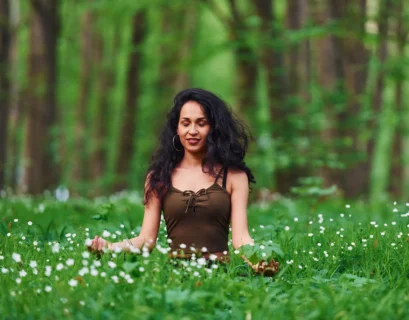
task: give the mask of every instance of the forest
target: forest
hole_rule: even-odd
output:
[[[409,22],[409,0],[4,0],[0,1],[0,314],[6,319],[210,319],[340,319],[409,319],[409,102],[408,52]],[[201,88],[216,93],[247,126],[252,135],[245,161],[258,182],[252,185],[247,210],[231,209],[231,216],[239,214],[253,242],[233,247],[233,222],[225,231],[230,263],[224,264],[200,256],[203,251],[187,260],[175,259],[164,210],[155,223],[158,231],[154,250],[134,247],[131,240],[142,236],[148,211],[142,200],[146,171],[176,94],[185,88]],[[128,243],[131,250],[103,250],[96,254],[89,249],[97,235],[112,243]],[[253,264],[279,262],[278,274],[266,274]],[[202,225],[192,227],[198,238],[213,233]]]
[[[276,194],[290,195],[308,193],[311,189],[345,198],[377,200],[384,199],[403,199],[409,195],[409,119],[407,62],[407,43],[409,28],[407,0],[253,0],[174,0],[122,0],[113,2],[106,0],[0,0],[0,190],[37,195],[62,185],[75,195],[93,196],[142,187],[150,158],[157,145],[159,133],[177,92],[188,87],[199,87],[218,94],[248,126],[253,138],[245,160],[257,177],[252,199],[270,199]]]

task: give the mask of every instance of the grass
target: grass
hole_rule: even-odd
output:
[[[111,242],[138,234],[143,215],[140,197],[135,193],[124,193],[109,197],[92,200],[76,199],[60,202],[50,196],[42,198],[10,197],[0,199],[0,283],[1,287],[0,312],[3,318],[12,319],[98,318],[177,319],[267,319],[275,318],[332,319],[402,319],[408,317],[409,235],[409,203],[372,205],[363,203],[347,203],[337,200],[330,200],[311,206],[311,202],[284,198],[271,204],[250,206],[248,212],[250,233],[257,243],[272,241],[279,245],[284,255],[278,258],[282,270],[275,278],[268,278],[255,274],[229,245],[232,261],[230,265],[207,268],[197,263],[175,266],[163,251],[167,246],[164,222],[161,223],[158,244],[162,250],[156,249],[148,256],[118,253],[104,254],[100,261],[86,251],[85,240],[109,232]]]

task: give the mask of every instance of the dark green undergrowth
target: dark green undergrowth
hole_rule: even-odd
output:
[[[87,319],[129,318],[146,319],[321,319],[402,319],[408,317],[409,235],[409,204],[401,203],[370,204],[332,200],[321,202],[283,198],[271,204],[251,205],[248,211],[250,233],[257,243],[275,243],[284,254],[275,256],[281,265],[281,272],[272,279],[256,275],[229,243],[231,263],[226,266],[215,263],[209,267],[197,261],[188,261],[175,265],[167,256],[167,242],[165,224],[162,220],[156,249],[150,254],[141,255],[118,253],[105,253],[101,259],[87,253],[85,241],[99,234],[112,242],[138,235],[144,213],[140,197],[135,193],[125,193],[109,197],[90,200],[76,199],[60,202],[50,197],[40,198],[12,197],[0,199],[0,281],[1,285],[0,314],[6,319],[47,319],[64,318]]]

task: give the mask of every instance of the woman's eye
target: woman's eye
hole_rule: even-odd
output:
[[[206,125],[206,123],[200,123],[200,124],[198,125],[202,127]]]

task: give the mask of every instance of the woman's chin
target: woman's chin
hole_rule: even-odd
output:
[[[185,152],[193,153],[195,154],[200,153],[204,153],[205,151],[205,149],[201,146],[189,146],[185,147]]]

